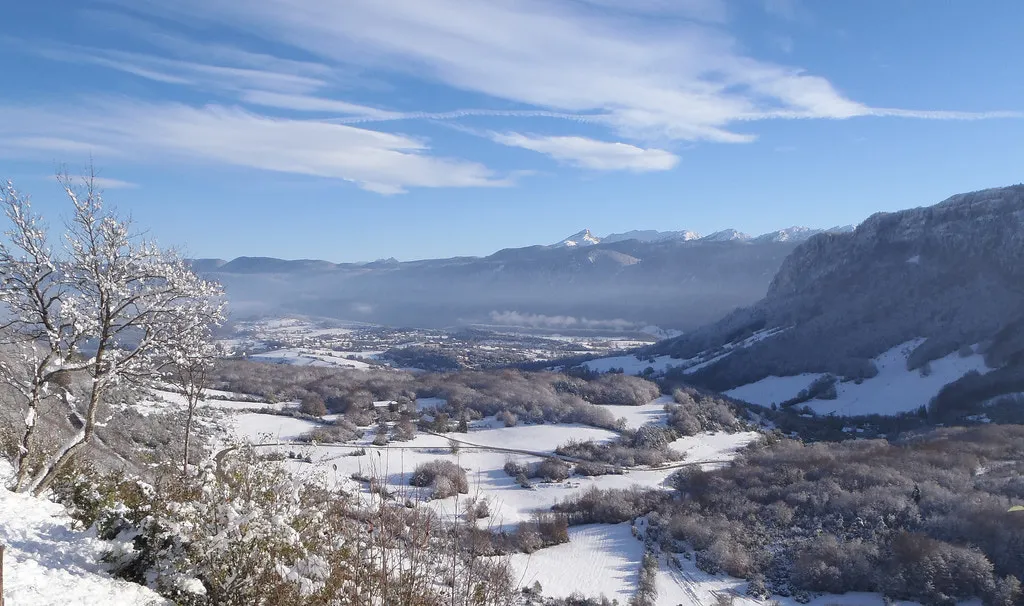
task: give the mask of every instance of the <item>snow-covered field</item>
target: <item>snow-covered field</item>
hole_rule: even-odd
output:
[[[899,345],[873,359],[879,371],[877,375],[858,384],[852,381],[837,383],[837,398],[833,400],[812,400],[806,404],[816,413],[849,416],[876,414],[889,415],[912,411],[924,406],[947,384],[960,378],[970,371],[988,372],[983,356],[976,353],[964,358],[955,352],[929,363],[930,373],[923,373],[919,370],[909,371],[905,367],[908,356],[923,340],[917,339]],[[765,406],[791,399],[822,375],[807,373],[802,375],[783,377],[771,377],[727,391],[727,395],[745,401]]]
[[[636,406],[610,405],[598,405],[610,412],[617,419],[625,419],[625,428],[635,429],[647,424],[655,424],[664,425],[667,415],[664,409],[665,404],[673,402],[672,396],[665,395],[647,404]]]
[[[532,554],[517,554],[511,557],[511,564],[521,585],[530,586],[535,582],[539,582],[545,595],[553,597],[567,597],[575,591],[587,596],[604,596],[610,599],[617,599],[620,604],[627,604],[635,591],[640,563],[644,552],[644,543],[632,535],[630,523],[613,525],[589,525],[574,527],[569,530],[570,542],[540,550]]]
[[[70,521],[62,506],[26,495],[12,493],[0,487],[0,543],[7,546],[3,567],[5,606],[41,606],[100,605],[137,606],[170,603],[148,588],[110,577],[99,562],[109,545],[89,533],[70,530]],[[0,458],[0,481],[5,481],[12,473],[10,465]]]
[[[451,460],[466,469],[470,485],[470,497],[488,499],[492,513],[489,523],[509,527],[531,518],[535,512],[547,510],[557,502],[595,486],[600,488],[661,487],[675,469],[635,470],[622,475],[575,477],[560,483],[537,482],[531,489],[521,488],[502,468],[509,458],[521,463],[536,462],[570,440],[609,440],[616,437],[615,432],[581,425],[520,425],[506,429],[492,417],[473,424],[469,433],[431,434],[419,433],[410,441],[392,443],[384,447],[372,446],[375,428],[367,427],[361,439],[342,445],[305,445],[283,444],[278,450],[295,452],[312,460],[312,464],[292,459],[286,463],[293,471],[304,474],[317,474],[342,487],[367,489],[350,480],[353,475],[379,478],[399,499],[425,500],[428,494],[408,486],[408,480],[417,465],[437,459]],[[247,412],[231,415],[232,432],[238,438],[252,443],[285,442],[315,426],[313,422],[274,415]],[[734,452],[756,438],[758,434],[747,432],[734,434],[706,433],[677,440],[672,447],[686,454],[683,463],[713,466],[732,457]],[[427,501],[426,505],[446,516],[455,516],[465,503],[466,496]],[[457,454],[452,452],[451,439],[460,443]],[[352,456],[359,448],[366,450],[364,454]],[[645,408],[664,406],[660,401]]]
[[[625,374],[641,374],[646,368],[651,367],[657,372],[663,372],[669,368],[680,365],[685,361],[667,356],[660,356],[652,358],[637,358],[634,354],[593,359],[582,364],[591,371],[600,372],[607,372],[613,369],[622,369]]]
[[[349,359],[345,356],[351,355],[356,357],[371,358],[374,352],[347,352],[341,353],[328,350],[321,350],[301,348],[288,348],[255,354],[248,357],[253,360],[270,363],[295,365],[300,366],[313,366],[347,368],[365,370],[372,367],[372,365],[360,359]]]

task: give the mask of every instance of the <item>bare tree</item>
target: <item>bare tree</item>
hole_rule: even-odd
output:
[[[40,390],[37,399],[29,389],[26,428],[38,417],[34,412],[54,374],[62,371],[81,372],[90,378],[83,401],[73,409],[79,428],[32,476],[19,481],[18,489],[39,494],[48,488],[61,470],[94,438],[98,407],[110,388],[121,383],[144,383],[155,376],[170,361],[184,360],[183,353],[209,341],[210,325],[222,319],[222,292],[219,285],[200,279],[175,252],[162,249],[133,232],[131,222],[105,209],[94,179],[86,178],[80,188],[66,175],[58,177],[74,209],[66,228],[64,256],[57,259],[45,245],[46,234],[28,212],[28,204],[10,186],[5,193],[15,246],[25,253],[4,265],[4,260],[16,257],[0,255],[0,269],[4,282],[3,300],[16,319],[6,333],[21,337],[24,351],[35,351],[42,374],[25,383]]]

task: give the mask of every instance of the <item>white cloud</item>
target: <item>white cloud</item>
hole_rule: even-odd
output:
[[[213,45],[210,49],[210,55],[202,61],[193,61],[174,59],[141,53],[66,45],[50,45],[35,49],[38,53],[48,58],[70,62],[94,64],[163,83],[186,85],[209,89],[265,89],[287,93],[306,93],[322,88],[327,82],[319,75],[312,75],[318,71],[316,65],[284,60]],[[227,63],[209,63],[218,58]],[[267,57],[263,63],[258,62],[260,57]]]
[[[663,171],[672,169],[678,163],[679,157],[662,149],[647,149],[620,142],[606,142],[578,136],[549,136],[527,135],[516,133],[493,133],[492,139],[502,144],[531,150],[548,155],[557,160],[577,167],[596,170],[627,170],[635,172]]]
[[[6,118],[0,126],[0,151],[30,151],[19,131],[24,130],[41,133],[44,140],[95,142],[111,154],[132,160],[164,161],[169,158],[206,161],[267,170],[342,179],[354,182],[364,189],[385,194],[401,193],[410,187],[477,187],[509,185],[508,179],[499,178],[485,166],[472,162],[430,156],[426,143],[405,136],[319,121],[272,118],[236,108],[212,105],[200,108],[170,103],[136,103],[105,99],[73,107],[0,107]]]
[[[670,170],[679,160],[670,150],[681,141],[751,142],[751,122],[773,119],[846,119],[865,116],[950,120],[1024,117],[1020,112],[923,111],[872,107],[847,97],[822,75],[750,57],[724,29],[730,15],[725,0],[489,0],[481,3],[462,0],[260,0],[112,0],[139,17],[117,18],[117,13],[89,12],[94,22],[106,18],[157,54],[50,43],[35,50],[57,60],[90,63],[159,82],[229,95],[245,106],[288,115],[317,114],[316,120],[280,119],[233,107],[119,102],[103,107],[66,104],[42,119],[34,107],[7,108],[35,114],[35,121],[0,126],[0,148],[43,151],[100,151],[132,158],[170,155],[265,169],[347,179],[373,191],[395,193],[410,187],[493,186],[509,182],[476,162],[432,156],[423,141],[355,126],[379,121],[541,117],[585,121],[629,142],[615,143],[551,133],[524,135],[511,130],[498,135],[468,130],[504,144],[535,150],[566,164],[600,170]],[[428,112],[377,108],[346,99],[344,93],[367,72],[379,78],[398,75],[469,92],[491,107]],[[252,52],[217,41],[196,42],[168,31],[176,20],[189,25],[180,31],[226,34],[223,39],[264,39],[275,52]],[[785,18],[800,17],[800,5],[792,0],[764,0],[764,9]]]
[[[111,178],[96,176],[87,178],[97,188],[100,190],[115,189],[125,189],[138,187],[138,184],[122,180]],[[52,176],[51,179],[57,181],[57,176]]]
[[[726,19],[725,4],[714,0],[678,2],[649,0],[627,5],[606,0],[496,0],[489,2],[466,2],[459,0],[350,0],[344,3],[298,0],[268,0],[255,4],[241,0],[184,0],[173,3],[144,0],[130,5],[165,17],[213,22],[296,48],[334,66],[407,73],[418,78],[565,115],[584,113],[614,129],[619,135],[636,140],[707,140],[721,142],[749,142],[755,135],[738,130],[744,122],[774,118],[843,119],[860,116],[885,115],[846,97],[823,77],[745,56],[739,44],[719,27],[706,24]],[[792,2],[770,2],[766,7],[785,17],[797,8]],[[908,112],[903,117],[947,118],[943,113]],[[704,23],[663,17],[667,14],[698,19]]]

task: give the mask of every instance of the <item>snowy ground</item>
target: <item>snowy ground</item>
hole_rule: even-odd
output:
[[[521,425],[505,428],[492,417],[473,424],[469,433],[437,435],[419,433],[410,441],[392,443],[385,447],[372,446],[376,428],[368,427],[361,439],[342,445],[303,445],[285,444],[275,449],[299,454],[312,460],[312,464],[293,459],[285,463],[295,472],[323,477],[341,487],[366,491],[366,486],[352,482],[352,474],[380,478],[399,499],[426,500],[428,493],[408,487],[408,479],[418,464],[438,459],[451,460],[466,469],[470,485],[470,497],[488,499],[492,513],[489,523],[510,527],[530,518],[535,512],[547,510],[556,502],[595,486],[602,488],[627,488],[634,485],[659,488],[676,469],[635,470],[625,474],[594,477],[574,477],[562,483],[535,483],[532,489],[521,488],[502,468],[509,458],[522,463],[536,462],[570,440],[610,440],[618,436],[614,432],[581,425]],[[286,441],[316,426],[313,422],[274,415],[247,412],[231,415],[232,432],[240,439],[254,443]],[[734,452],[757,437],[755,432],[733,434],[707,433],[678,440],[671,446],[687,455],[683,463],[712,466],[730,458]],[[468,497],[429,500],[426,505],[446,516],[457,515]],[[642,407],[614,407],[624,409],[637,408],[634,424],[642,418],[638,415],[663,406],[661,401]],[[461,443],[457,453],[451,452],[451,439]],[[352,456],[362,448],[366,453]]]
[[[630,523],[613,525],[588,525],[569,528],[570,542],[540,550],[532,554],[515,554],[510,562],[521,586],[532,586],[534,582],[540,582],[544,595],[565,598],[576,591],[590,597],[603,595],[609,599],[617,599],[620,604],[627,604],[635,591],[639,567],[644,551],[644,543],[632,535]]]
[[[104,604],[130,606],[170,603],[145,587],[113,578],[106,573],[99,562],[108,545],[91,534],[69,530],[70,520],[59,505],[25,495],[12,493],[0,487],[0,543],[7,546],[3,567],[5,606],[59,606]],[[5,480],[11,475],[11,466],[0,459],[0,479]]]
[[[626,422],[625,428],[635,429],[647,424],[655,424],[664,425],[667,417],[664,407],[666,404],[674,402],[672,396],[665,395],[647,404],[638,406],[608,405],[598,405],[610,412],[616,419],[623,418]]]
[[[314,366],[348,368],[363,370],[370,369],[373,365],[359,359],[349,359],[345,356],[352,355],[358,357],[371,358],[372,354],[380,352],[336,352],[329,350],[325,350],[302,348],[288,348],[255,354],[249,356],[250,360],[280,364],[287,364],[301,366]],[[360,356],[356,354],[365,354]]]
[[[581,365],[592,371],[601,372],[607,372],[613,369],[622,369],[624,373],[638,375],[642,373],[650,366],[657,375],[673,368],[683,368],[684,375],[695,372],[726,357],[738,349],[744,349],[760,341],[777,335],[786,329],[766,329],[755,333],[741,341],[724,345],[718,352],[703,352],[691,358],[686,359],[674,358],[670,356],[640,357],[633,355],[627,355],[599,358],[585,362]]]
[[[989,372],[982,355],[978,354],[962,357],[956,352],[929,363],[931,373],[925,375],[918,370],[910,371],[906,369],[907,356],[923,341],[919,339],[899,345],[876,357],[874,361],[879,371],[878,375],[857,384],[851,380],[837,384],[837,400],[813,400],[805,404],[819,414],[834,414],[848,416],[875,414],[888,415],[912,411],[924,406],[947,384],[958,379],[970,371]],[[791,399],[822,375],[809,373],[795,376],[771,377],[727,391],[728,396],[765,406]]]

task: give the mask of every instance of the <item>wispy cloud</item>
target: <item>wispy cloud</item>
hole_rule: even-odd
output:
[[[172,159],[208,161],[260,169],[350,180],[364,189],[385,194],[400,193],[411,187],[484,187],[509,185],[509,181],[476,162],[430,156],[426,142],[400,135],[319,121],[271,118],[237,108],[212,105],[199,108],[175,103],[142,103],[105,99],[70,107],[0,107],[7,119],[0,125],[0,151],[30,152],[20,131],[42,132],[44,141],[63,142],[89,141],[98,144],[100,149],[128,160],[162,161]]]
[[[209,106],[122,101],[107,108],[71,105],[52,109],[65,115],[0,128],[0,148],[45,151],[85,149],[147,157],[161,153],[265,169],[348,179],[369,190],[393,193],[409,188],[507,185],[507,180],[475,161],[433,156],[424,141],[360,126],[385,121],[434,120],[550,118],[588,123],[587,137],[564,135],[554,122],[541,134],[524,135],[515,127],[488,125],[488,130],[465,129],[503,145],[532,149],[565,164],[587,169],[643,171],[669,170],[676,165],[681,142],[747,143],[756,139],[754,123],[760,120],[886,118],[965,120],[1024,117],[1020,112],[973,112],[875,108],[846,96],[824,76],[749,56],[727,30],[731,10],[724,0],[564,0],[496,0],[478,3],[461,0],[260,0],[108,0],[136,17],[118,17],[118,12],[90,11],[92,21],[108,18],[139,43],[131,51],[31,41],[37,52],[56,60],[92,64],[158,82],[207,92]],[[429,111],[377,107],[351,98],[347,78],[364,72],[401,82],[408,76],[429,85],[467,92],[491,107]],[[802,8],[795,0],[763,0],[763,9],[783,18],[799,18]],[[223,39],[198,42],[172,30],[175,20],[187,25],[181,32],[223,32]],[[222,42],[228,40],[266,41],[265,52],[254,52]],[[39,108],[11,107],[7,110],[33,113]],[[121,122],[114,109],[127,111]]]
[[[629,14],[678,17],[714,23],[721,23],[727,21],[729,16],[729,9],[725,0],[632,0],[628,1],[614,0],[577,0],[583,3]]]
[[[131,5],[166,17],[214,22],[221,26],[238,28],[306,52],[325,63],[406,73],[457,88],[568,115],[583,113],[598,117],[621,136],[638,140],[707,140],[721,142],[748,142],[755,134],[735,130],[747,121],[774,118],[844,119],[853,117],[885,115],[845,96],[823,77],[745,56],[736,41],[719,27],[687,21],[615,17],[615,10],[643,15],[674,9],[715,22],[726,18],[721,2],[675,2],[647,0],[627,10],[609,0],[580,0],[564,3],[531,0],[466,3],[456,0],[436,0],[428,5],[417,0],[351,0],[345,3],[267,0],[256,5],[242,0],[184,0],[172,4],[145,0]],[[776,0],[765,5],[781,17],[798,11],[796,3]],[[947,118],[943,113],[908,112],[904,117]]]
[[[517,133],[493,133],[491,139],[502,144],[531,150],[548,155],[558,161],[582,168],[596,170],[626,170],[634,172],[646,172],[671,170],[678,163],[679,157],[665,150],[659,149],[647,149],[620,142],[608,142],[577,136],[550,136],[528,135]]]
[[[186,85],[209,89],[227,90],[264,89],[289,93],[307,93],[324,87],[327,83],[319,76],[311,75],[316,69],[301,69],[298,62],[268,59],[261,67],[247,67],[236,64],[239,59],[253,59],[262,56],[240,51],[227,52],[222,47],[214,46],[214,56],[233,57],[235,63],[218,64],[205,61],[193,61],[162,57],[144,53],[76,46],[50,44],[35,49],[40,55],[57,60],[98,65],[162,83]],[[259,61],[253,60],[252,65],[258,65]]]
[[[138,184],[131,182],[112,178],[97,176],[92,176],[87,178],[95,187],[101,190],[114,189],[124,189],[137,188]],[[57,182],[58,177],[54,175],[49,178]]]

